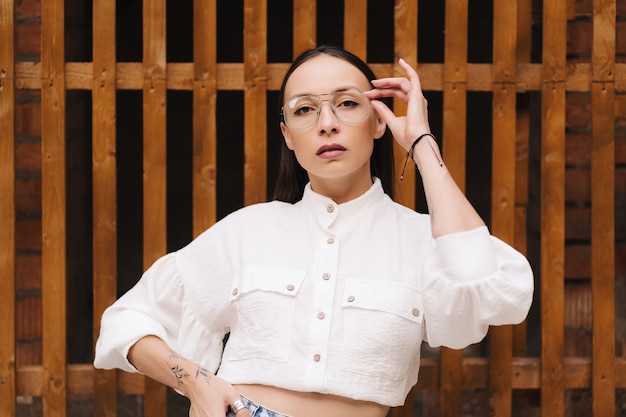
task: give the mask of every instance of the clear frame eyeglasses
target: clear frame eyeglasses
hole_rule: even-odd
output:
[[[346,124],[357,124],[366,120],[370,114],[370,99],[357,89],[347,89],[349,90],[317,95],[310,95],[298,96],[291,99],[281,108],[282,117],[285,124],[292,129],[305,129],[314,125],[319,118],[323,102],[328,101],[333,114],[342,122]]]

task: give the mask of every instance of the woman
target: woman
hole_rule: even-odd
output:
[[[159,259],[133,288],[104,312],[95,361],[96,367],[139,371],[178,390],[190,399],[190,416],[385,417],[390,407],[401,405],[417,379],[421,341],[459,349],[482,340],[490,325],[517,323],[525,319],[533,294],[532,272],[524,256],[488,233],[486,226],[450,176],[429,129],[427,108],[416,72],[402,60],[398,62],[409,78],[376,79],[367,65],[353,55],[335,47],[322,47],[302,53],[287,72],[281,89],[283,152],[275,201],[243,208],[214,225],[183,249]],[[430,214],[421,214],[392,202],[391,141],[388,130],[420,170]],[[399,118],[378,98],[395,97],[407,103],[407,115]]]

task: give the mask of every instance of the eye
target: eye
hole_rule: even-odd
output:
[[[356,108],[363,104],[361,97],[357,96],[353,94],[345,93],[347,94],[340,94],[334,97],[334,103],[335,108],[340,109],[351,109]]]
[[[350,99],[348,98],[344,100],[339,102],[337,105],[337,107],[349,108],[356,107],[360,105],[360,103],[359,103],[353,99]]]
[[[313,97],[309,96],[304,96],[295,98],[288,103],[287,107],[292,115],[296,117],[300,117],[309,116],[317,114],[317,112],[319,105]]]
[[[297,107],[293,113],[296,116],[305,116],[311,113],[316,113],[316,109],[313,107],[309,105],[304,105]]]

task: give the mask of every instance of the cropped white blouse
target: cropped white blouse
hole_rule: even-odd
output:
[[[377,179],[371,189],[359,198],[340,205],[306,187],[302,200],[295,204],[274,201],[246,207],[224,218],[181,250],[164,256],[148,269],[138,283],[104,312],[96,348],[95,367],[138,372],[126,359],[130,347],[145,335],[157,335],[182,356],[198,363],[234,384],[265,384],[298,391],[326,393],[393,406],[402,405],[412,386],[417,382],[421,341],[427,339],[430,345],[462,348],[484,338],[489,325],[520,323],[526,316],[532,300],[533,276],[526,258],[505,243],[490,235],[486,227],[432,239],[429,215],[419,214],[390,200]],[[230,331],[229,339],[223,351],[223,338]]]

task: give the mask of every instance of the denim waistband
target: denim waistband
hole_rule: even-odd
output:
[[[241,398],[244,404],[248,408],[249,412],[252,417],[291,417],[268,408],[264,407],[260,404],[247,398],[241,394]],[[226,412],[226,417],[236,417],[235,413],[230,409]]]

